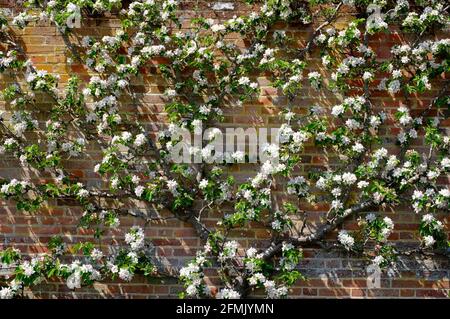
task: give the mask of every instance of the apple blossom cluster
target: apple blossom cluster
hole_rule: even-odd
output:
[[[373,213],[366,214],[364,225],[366,236],[378,242],[387,242],[388,238],[393,231],[394,225],[393,220],[386,216],[382,219],[378,217]]]
[[[6,52],[0,52],[0,73],[4,72],[7,68],[8,69],[16,67],[20,67],[20,61],[17,57],[18,53],[16,50],[10,50]]]
[[[210,252],[210,248],[207,243],[205,247],[204,251],[198,251],[195,259],[188,263],[188,265],[180,269],[179,275],[180,280],[185,287],[185,293],[186,297],[204,297],[210,295],[209,287],[205,284],[204,279],[204,275],[203,268],[207,266],[209,262],[206,256]]]
[[[444,4],[440,3],[436,1],[432,1],[429,6],[424,6],[423,11],[415,12],[408,12],[406,17],[403,21],[402,26],[408,29],[417,29],[423,32],[428,26],[433,25],[445,25],[445,15],[441,15],[445,9]]]
[[[263,259],[262,254],[258,253],[257,249],[252,247],[247,250],[244,259],[243,259],[248,278],[249,285],[254,287],[263,288],[266,292],[268,298],[275,299],[286,297],[288,290],[287,286],[291,285],[294,282],[301,276],[299,272],[295,270],[301,256],[301,253],[291,244],[283,243],[282,253],[282,257],[279,262],[280,277],[281,283],[278,283],[274,280],[270,280],[266,275],[266,269],[268,266]],[[220,290],[218,298],[231,299],[239,298],[241,296],[237,293],[233,293],[229,289],[225,288],[227,290]]]
[[[70,253],[70,249],[63,243],[60,237],[53,237],[49,244],[50,253],[28,259],[21,255],[20,250],[9,248],[0,252],[1,269],[11,269],[12,279],[7,287],[2,287],[0,291],[0,299],[11,299],[23,289],[40,283],[46,278],[57,278],[65,280],[68,289],[74,289],[89,285],[106,277],[114,278],[118,277],[124,281],[130,281],[137,272],[146,276],[155,274],[156,269],[152,262],[143,250],[144,244],[140,244],[140,237],[142,233],[142,229],[138,227],[132,227],[125,237],[125,241],[129,244],[129,248],[122,248],[116,253],[109,256],[105,255],[90,242],[80,242],[71,248],[82,253],[82,258],[76,258],[70,263],[63,263],[63,256]]]
[[[12,114],[10,121],[11,125],[12,125],[12,129],[17,136],[23,137],[23,134],[28,130],[36,129],[38,126],[38,121],[32,118],[30,112],[24,111],[17,111]]]
[[[273,220],[271,223],[271,227],[274,231],[282,233],[288,231],[292,225],[292,221],[287,213],[280,210],[278,210],[273,213]]]
[[[136,227],[131,228],[130,232],[126,234],[125,238],[125,242],[130,245],[132,251],[133,250],[139,250],[143,248],[144,244],[144,233],[142,229],[143,228],[138,227],[134,226]]]
[[[216,298],[219,299],[240,299],[241,296],[240,296],[239,292],[229,288],[223,288],[217,293]]]
[[[29,182],[25,181],[18,181],[17,179],[13,179],[8,182],[3,181],[1,185],[0,192],[4,197],[16,196],[17,195],[26,193],[30,187],[30,186]]]
[[[108,12],[114,9],[120,8],[121,4],[121,0],[107,0],[85,1],[67,2],[69,1],[55,0],[45,1],[26,0],[24,5],[32,6],[38,4],[42,10],[38,17],[35,17],[24,12],[19,14],[13,21],[14,24],[21,28],[25,27],[30,21],[36,21],[37,18],[40,21],[50,21],[60,28],[63,32],[80,26],[75,21],[82,18],[81,11],[84,10],[92,10],[92,12],[97,12],[101,13]]]
[[[435,210],[444,209],[448,207],[450,198],[450,191],[448,188],[444,188],[436,190],[429,187],[425,192],[418,190],[414,191],[412,195],[413,204],[412,205],[416,213],[422,212],[424,210]],[[429,172],[427,178],[433,177],[430,175],[434,174],[438,176],[440,172],[436,173],[432,171]]]
[[[341,230],[338,235],[338,240],[347,250],[351,250],[355,243],[355,239],[346,231],[345,230]]]
[[[422,218],[419,228],[419,232],[422,238],[422,241],[425,248],[432,248],[436,246],[446,247],[446,236],[444,232],[444,226],[442,222],[438,220],[431,214],[425,214]]]

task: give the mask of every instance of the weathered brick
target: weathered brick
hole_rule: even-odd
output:
[[[449,294],[448,262],[443,261],[429,266],[425,272],[416,261],[404,261],[399,267],[401,273],[398,278],[387,279],[383,276],[381,289],[367,289],[366,260],[352,258],[345,252],[322,253],[318,247],[304,248],[304,257],[299,266],[300,271],[308,276],[308,280],[296,283],[291,290],[292,297],[386,298],[417,297],[444,298]],[[12,243],[25,254],[40,254],[48,251],[45,246],[53,235],[62,235],[67,243],[74,243],[80,240],[92,240],[93,229],[78,229],[76,224],[83,212],[76,201],[68,200],[48,200],[48,206],[28,215],[18,211],[10,201],[1,201],[0,216],[1,249]],[[120,97],[121,111],[131,113],[156,140],[157,133],[165,126],[167,119],[164,106],[168,99],[162,94],[169,86],[158,73],[157,66],[169,62],[168,58],[154,58],[140,71],[144,74],[131,81],[131,89],[135,94],[135,101],[127,93]],[[143,298],[159,296],[175,297],[182,288],[176,281],[165,284],[148,282],[141,278],[135,278],[131,283],[112,280],[74,291],[70,290],[64,282],[49,281],[25,292],[26,296],[38,298]],[[27,53],[37,68],[60,74],[63,88],[70,76],[75,75],[86,82],[93,73],[80,64],[66,65],[68,52],[63,39],[55,28],[48,25],[35,26],[31,25],[16,33],[22,40]],[[225,121],[220,127],[243,126],[247,127],[268,126],[275,127],[281,123],[278,115],[281,109],[288,105],[288,100],[278,89],[271,87],[270,80],[265,74],[249,74],[261,87],[260,95],[251,99],[240,108],[225,108]],[[178,267],[191,260],[198,248],[203,244],[197,237],[195,230],[186,223],[175,220],[146,224],[145,235],[153,240],[158,255],[165,258]],[[433,91],[412,97],[411,101],[406,101],[401,93],[390,95],[380,91],[372,91],[373,104],[388,113],[387,125],[380,130],[384,144],[391,154],[399,154],[399,150],[392,146],[400,129],[394,126],[393,116],[399,107],[410,102],[415,116],[427,108],[438,87],[433,82]],[[90,145],[84,157],[63,161],[63,165],[75,176],[89,185],[97,185],[106,188],[106,182],[92,171],[94,166],[103,157],[98,145]],[[399,205],[394,213],[385,212],[394,219],[395,227],[389,241],[411,243],[418,239],[417,230],[420,216],[404,205]],[[299,115],[305,115],[313,104],[337,104],[342,102],[330,92],[317,93],[305,82],[301,92],[292,102],[296,107],[292,110]],[[322,164],[336,165],[338,159],[334,155],[321,153],[313,143],[308,143],[302,153],[301,167],[297,169],[296,174],[306,175],[314,169],[323,169]],[[112,34],[120,22],[114,17],[105,17],[100,20],[88,19],[83,22],[83,28],[76,30],[76,36],[95,35],[97,39]],[[252,239],[258,239],[255,247],[264,247],[273,234],[257,223],[251,223],[248,228],[233,230],[229,235],[245,245]],[[394,43],[401,43],[404,39],[397,29],[389,34],[382,34],[371,37],[369,43],[382,60],[391,57],[390,48]],[[233,2],[236,8],[231,11],[212,12],[209,1],[199,1],[203,16],[223,20],[238,14],[249,13],[251,9],[243,4]],[[102,239],[102,245],[123,244],[123,234],[130,226],[144,223],[131,218],[121,218],[121,225],[117,231],[113,231]],[[277,24],[275,28],[283,29],[299,43],[304,45],[312,30],[310,26],[300,29],[296,25]],[[40,122],[40,128],[44,129],[52,103],[45,94],[36,94],[39,110],[33,110]],[[17,178],[19,162],[17,158],[2,156],[0,163],[0,176],[8,178]],[[329,209],[329,204],[320,201],[315,205],[301,203],[299,208],[309,211],[311,220],[317,222]],[[230,171],[240,183],[246,181],[255,173],[256,165],[234,166]],[[210,212],[205,217],[205,226],[214,227],[226,210]],[[305,72],[316,70],[323,72],[319,54],[313,54],[307,58],[310,64]],[[287,200],[285,184],[281,183],[274,188],[275,200],[280,203]],[[196,17],[194,1],[183,1],[182,6],[185,17]],[[236,34],[228,36],[241,48],[248,46],[249,41]],[[206,272],[208,282],[215,283],[219,281],[216,270],[209,268]],[[344,27],[352,16],[348,11],[337,23],[338,27]],[[345,229],[352,230],[359,228],[355,219],[345,223]],[[412,144],[423,151],[423,132],[419,132],[421,138]],[[445,186],[450,182],[450,177],[440,177],[438,183]],[[32,175],[34,180],[45,180],[51,178],[48,174],[40,177]],[[184,31],[190,27],[188,19],[182,20]],[[441,122],[442,127],[450,127],[450,118]],[[361,89],[352,89],[348,94],[362,94]],[[376,86],[386,74],[380,74],[374,82]],[[337,237],[334,233],[327,236],[326,241]],[[352,82],[361,88],[361,79]],[[148,207],[143,207],[146,212],[155,211]],[[263,295],[263,291],[255,291],[255,295]],[[439,115],[433,110],[430,114],[434,116]],[[34,134],[31,138],[36,141],[38,137]],[[228,206],[227,213],[234,208]],[[5,104],[0,101],[2,110]]]

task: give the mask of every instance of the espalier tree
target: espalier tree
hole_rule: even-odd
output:
[[[450,172],[450,137],[440,123],[448,119],[448,86],[450,38],[444,39],[449,26],[448,4],[443,1],[427,0],[405,1],[337,0],[247,0],[248,14],[220,21],[202,17],[185,18],[177,0],[145,0],[123,3],[119,0],[30,0],[24,2],[12,17],[0,17],[0,68],[3,112],[0,119],[0,157],[17,159],[23,168],[41,174],[42,178],[26,180],[0,178],[0,196],[5,203],[15,203],[18,209],[36,214],[52,200],[74,200],[84,211],[78,227],[94,229],[92,240],[68,245],[61,236],[49,242],[48,253],[33,257],[23,256],[13,245],[0,252],[0,266],[12,269],[11,274],[1,282],[0,299],[20,296],[24,288],[38,285],[47,279],[63,279],[71,289],[117,278],[129,282],[136,273],[148,277],[175,276],[185,288],[181,298],[245,298],[257,288],[271,298],[287,297],[290,285],[305,278],[297,269],[304,247],[346,251],[384,269],[395,267],[398,256],[421,254],[432,256],[448,254],[449,245],[444,224],[437,217],[449,212],[450,189],[438,182]],[[239,108],[259,95],[258,76],[266,76],[286,103],[279,105],[281,123],[278,144],[264,144],[265,158],[247,181],[241,183],[233,178],[230,169],[245,161],[247,155],[239,150],[227,155],[228,161],[211,163],[217,155],[210,146],[190,147],[189,152],[202,158],[202,163],[174,163],[169,155],[179,140],[178,131],[182,128],[194,132],[224,121],[224,108]],[[103,236],[115,231],[123,217],[130,215],[155,227],[166,219],[178,219],[192,226],[204,245],[186,266],[168,273],[159,267],[150,251],[155,247],[141,227],[133,226],[125,236],[125,243],[112,252],[97,245]],[[34,66],[20,40],[20,29],[41,23],[54,25],[65,40],[69,54],[67,64],[80,64],[90,71],[88,81],[72,75],[63,85],[59,77]],[[140,104],[133,83],[153,72],[164,78],[167,124],[155,138],[139,120],[139,113],[123,110],[123,102]],[[416,245],[403,247],[388,239],[396,225],[383,213],[400,205],[421,216]],[[92,148],[101,149],[102,157],[92,169],[110,187],[95,187],[84,182],[66,166],[67,160],[81,157]],[[85,22],[113,11],[120,24],[113,35],[101,37],[76,35]],[[406,43],[391,46],[389,58],[380,58],[369,44],[371,38],[393,30],[405,36]],[[269,240],[248,239],[249,246],[241,247],[232,235],[253,223],[266,228],[271,235]],[[329,162],[301,171],[305,144],[328,156]],[[306,86],[329,98],[328,102],[300,106],[297,97],[304,94]],[[378,94],[404,99],[395,114],[386,112],[373,98]],[[280,27],[287,24],[290,30],[309,30],[309,38],[302,42]],[[221,280],[216,288],[206,283],[205,269],[213,269]],[[420,112],[411,112],[415,100],[424,95],[431,96]],[[315,204],[325,205],[327,210],[319,220],[310,218]],[[210,211],[220,215],[220,220],[214,227],[205,223],[204,218]],[[285,184],[283,202],[274,199],[274,187]],[[357,220],[357,229],[345,231],[345,220]],[[207,137],[212,143],[221,133],[214,128]],[[235,45],[236,35],[246,42],[245,48]],[[137,203],[153,208],[138,211],[132,208]],[[389,141],[386,127],[396,127]],[[170,212],[170,217],[159,217],[161,211]],[[345,22],[334,23],[345,15]]]

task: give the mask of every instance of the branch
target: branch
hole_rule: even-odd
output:
[[[334,221],[321,224],[314,233],[306,236],[303,236],[286,240],[286,242],[293,244],[295,246],[301,246],[306,244],[315,243],[323,239],[326,235],[334,230],[344,222],[349,217],[373,207],[374,203],[371,199],[360,204],[354,206],[346,210],[342,216],[337,217]],[[267,260],[271,258],[280,252],[282,248],[282,243],[273,244],[262,253],[263,259]]]

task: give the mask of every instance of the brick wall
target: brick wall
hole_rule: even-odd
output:
[[[392,298],[415,297],[445,297],[449,292],[449,260],[444,258],[431,259],[423,258],[401,258],[397,273],[383,276],[380,289],[367,289],[366,265],[360,260],[354,258],[343,252],[325,252],[319,249],[305,249],[300,269],[309,279],[296,284],[291,291],[291,297],[313,298],[322,297],[381,297]],[[48,203],[48,207],[32,214],[16,210],[14,203],[0,201],[0,249],[12,244],[26,254],[42,253],[51,236],[62,235],[67,243],[93,239],[92,232],[77,228],[77,222],[82,213],[81,208],[71,201],[58,200]],[[187,224],[177,220],[146,224],[136,218],[122,216],[120,230],[104,237],[99,244],[104,248],[111,244],[121,243],[124,232],[132,225],[141,225],[157,247],[157,254],[163,262],[179,267],[192,257],[201,242],[192,228]],[[160,279],[150,282],[142,278],[135,278],[131,283],[115,282],[99,283],[94,286],[71,291],[61,282],[46,282],[26,292],[27,296],[38,298],[105,298],[126,298],[175,297],[181,288],[173,279]],[[67,47],[63,39],[54,27],[47,25],[38,25],[15,31],[36,67],[61,76],[61,87],[74,72],[87,82],[89,75],[88,70],[79,65],[69,66],[66,62]],[[155,70],[135,79],[133,84],[139,104],[123,99],[120,110],[138,113],[137,117],[149,131],[158,132],[166,121],[164,111],[164,82]],[[278,112],[286,103],[286,99],[278,95],[276,90],[268,86],[269,80],[260,74],[256,79],[261,87],[261,95],[239,109],[224,108],[226,118],[222,126],[276,126],[280,123]],[[385,211],[393,220],[396,226],[390,239],[406,244],[418,242],[417,228],[420,218],[407,207],[399,208],[394,211]],[[66,161],[65,166],[71,172],[77,175],[90,186],[107,185],[93,171],[93,167],[101,158],[99,145],[92,145],[81,158]],[[92,20],[84,20],[82,29],[77,29],[69,40],[76,41],[85,35],[101,36],[111,34],[118,23],[114,16]],[[21,168],[16,158],[0,156],[0,176],[7,178],[21,177],[36,180],[43,178],[38,172]],[[302,107],[316,103],[330,106],[337,102],[336,96],[316,93],[306,84],[303,91],[294,102],[300,106],[297,111],[303,112]],[[390,47],[395,43],[401,43],[406,35],[399,35],[394,29],[391,34],[371,37],[370,44],[380,58],[388,58]],[[248,229],[237,230],[233,237],[245,246],[249,240],[259,239],[261,246],[265,244],[269,235],[265,229],[253,223]],[[245,14],[249,6],[236,3],[233,10],[217,11],[212,9],[213,0],[201,4],[203,15],[217,19],[229,18],[236,14]],[[391,114],[404,102],[400,95],[393,97],[381,94],[373,94],[373,104]],[[304,152],[302,169],[303,173],[328,161],[323,153],[317,153],[313,146],[307,146]],[[276,26],[295,35],[301,45],[310,36],[311,28],[280,25]],[[255,166],[248,164],[232,168],[230,172],[241,182],[255,173]],[[412,99],[413,114],[427,106],[435,92],[431,92]],[[50,103],[43,97],[38,97],[40,108],[33,110],[44,126]],[[387,147],[394,151],[393,141],[397,132],[395,127],[389,126],[381,131]],[[308,207],[312,218],[317,219],[329,209],[324,203],[315,207]],[[182,15],[187,18],[200,14],[192,11],[193,2],[184,1]],[[277,201],[282,202],[286,196],[282,185],[278,185],[274,194]],[[219,218],[219,214],[210,213],[206,220],[206,225],[213,227]],[[319,65],[317,52],[307,59],[313,67]],[[350,12],[338,20],[338,25],[342,25],[352,17]],[[357,227],[354,219],[345,224],[346,230]],[[0,77],[0,90],[10,80]],[[11,8],[11,4],[6,1],[0,1],[2,7]],[[236,36],[237,43],[245,45],[242,39]],[[448,225],[449,217],[444,215],[443,222]],[[440,180],[443,185],[448,184],[448,178]],[[449,128],[450,122],[448,118],[444,124]],[[215,281],[212,270],[210,281]],[[0,101],[0,110],[6,106]],[[150,209],[141,203],[132,203]]]

